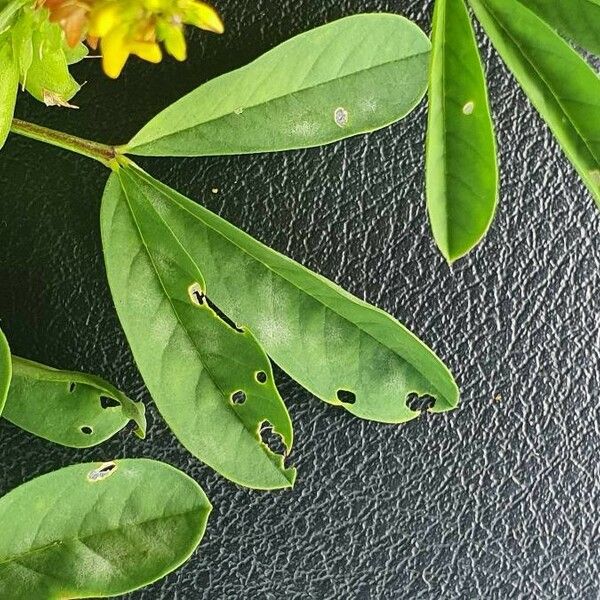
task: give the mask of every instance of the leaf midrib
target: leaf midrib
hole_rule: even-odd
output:
[[[58,539],[47,543],[41,546],[4,559],[0,559],[0,567],[7,565],[20,560],[23,558],[46,550],[55,547],[74,542],[82,542],[100,535],[105,535],[134,528],[159,521],[171,519],[190,515],[198,511],[202,512],[203,508],[199,507],[184,511],[143,520],[142,521],[129,523],[125,526],[121,526],[101,531],[97,531],[83,536],[78,535],[62,539]]]
[[[442,98],[441,107],[443,126],[443,142],[444,146],[443,153],[445,197],[448,198],[449,182],[449,173],[447,157],[448,145],[448,131],[446,126],[447,108],[447,94],[445,93],[446,69],[446,42],[447,44],[446,33],[447,1],[441,0],[443,9],[443,23],[440,24],[442,33],[442,40],[440,45],[442,54],[442,67],[441,78]],[[451,241],[451,234],[449,210],[448,202],[444,202],[444,210],[446,225],[446,235],[449,257],[450,255],[452,246]]]
[[[190,211],[187,207],[180,203],[176,194],[168,197],[175,201],[179,207],[186,211],[192,218],[200,220],[203,224],[218,235],[222,236],[248,256],[260,263],[266,268],[277,276],[282,278],[294,287],[300,290],[315,301],[334,313],[339,317],[357,328],[365,335],[374,340],[377,344],[382,345],[404,362],[408,364],[434,387],[438,390],[439,399],[444,399],[449,406],[453,406],[449,400],[430,380],[427,376],[423,373],[411,362],[383,343],[362,327],[358,322],[352,321],[339,313],[306,290],[292,281],[282,273],[276,270],[259,258],[241,246],[224,233],[217,230],[207,222]],[[155,188],[161,195],[165,192],[149,177],[140,169],[136,167],[136,171],[150,186]],[[405,330],[412,340],[422,347],[425,351],[433,354],[411,331]],[[347,299],[356,304],[361,303],[348,294]],[[377,311],[380,310],[367,304],[368,309]],[[446,368],[440,360],[440,366],[445,370]],[[315,275],[310,270],[308,274]],[[321,279],[321,275],[316,276]],[[388,316],[386,312],[382,314]]]
[[[120,182],[120,186],[124,193],[130,214],[133,220],[141,242],[151,263],[156,276],[165,295],[180,326],[194,348],[197,356],[216,389],[220,392],[221,397],[227,402],[227,395],[215,379],[211,371],[204,362],[198,347],[187,328],[182,321],[170,295],[166,289],[157,268],[152,254],[147,244],[131,205],[128,193],[124,184]],[[279,470],[272,460],[270,455],[271,451],[247,426],[236,410],[230,409],[230,410],[242,425],[244,430],[258,443],[260,448],[267,459],[268,464],[278,475],[283,477],[286,481],[291,483],[286,474],[287,469]],[[196,263],[179,241],[177,237],[159,213],[152,206],[152,209],[171,234],[178,245],[196,267],[201,272]]]
[[[331,78],[323,81],[315,85],[309,86],[301,87],[291,92],[274,96],[267,100],[243,107],[244,111],[251,110],[299,93],[315,89],[322,86],[327,85],[335,81],[342,81],[347,78],[353,77],[369,71],[373,69],[387,66],[391,64],[401,63],[416,57],[428,54],[430,50],[419,52],[405,56],[401,58],[382,62],[382,63],[358,70],[343,76]],[[233,115],[236,111],[231,111],[194,124],[184,128],[174,130],[159,136],[140,143],[133,146],[126,144],[124,148],[125,153],[131,152],[135,154],[134,150],[139,149],[170,137],[184,133]],[[254,65],[254,63],[250,63],[238,71],[246,70]],[[157,118],[162,114],[160,113],[154,118]],[[136,134],[132,141],[135,141]],[[163,110],[169,110],[169,107]]]

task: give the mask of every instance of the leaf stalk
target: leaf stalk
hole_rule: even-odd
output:
[[[32,139],[40,141],[96,160],[110,168],[117,155],[115,148],[107,145],[81,138],[59,131],[54,130],[32,123],[15,118],[12,122],[11,131],[16,134]]]

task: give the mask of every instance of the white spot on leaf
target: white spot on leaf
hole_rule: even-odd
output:
[[[375,98],[365,98],[361,103],[361,107],[364,111],[368,112],[375,113],[377,109],[377,102]]]
[[[469,115],[473,114],[475,106],[475,104],[473,101],[469,101],[464,105],[462,110],[464,115]]]
[[[336,124],[340,127],[346,127],[348,123],[349,117],[348,111],[344,107],[340,107],[334,110],[334,120]]]
[[[309,137],[317,133],[319,128],[317,124],[313,122],[307,121],[301,121],[293,126],[292,130],[292,134],[304,137]]]

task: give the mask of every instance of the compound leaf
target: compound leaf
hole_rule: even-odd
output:
[[[564,36],[583,48],[595,54],[600,56],[600,0],[558,0],[520,0],[524,5],[529,7],[545,21]]]
[[[165,464],[144,459],[75,465],[42,476],[20,486],[0,499],[0,597],[15,600],[81,598],[93,598],[121,595],[159,579],[179,566],[188,559],[203,537],[211,506],[202,489],[185,474]]]
[[[531,10],[516,0],[470,0],[470,4],[494,45],[523,88],[532,103],[548,124],[570,160],[592,193],[600,208],[600,78],[585,61],[547,24]]]
[[[406,401],[413,394],[434,396],[437,401],[432,411],[441,412],[454,408],[458,401],[458,390],[450,373],[436,355],[398,322],[384,312],[357,299],[329,281],[265,246],[209,211],[161,184],[136,167],[127,167],[127,177],[136,194],[154,209],[205,277],[203,288],[215,304],[236,322],[248,326],[273,360],[305,387],[324,401],[343,407],[359,417],[397,424],[411,419],[420,414],[407,406]],[[127,250],[131,262],[137,252],[135,247]],[[115,245],[122,254],[127,245],[123,242]],[[137,281],[132,277],[129,286],[135,290]],[[142,311],[141,301],[130,310]],[[114,212],[106,210],[105,221]],[[144,315],[153,314],[148,305]],[[127,272],[127,267],[121,263],[121,271]],[[160,352],[158,343],[153,351]]]
[[[426,90],[430,42],[418,26],[401,16],[388,14],[366,14],[347,17],[292,38],[245,67],[208,82],[168,107],[148,123],[123,150],[132,154],[154,156],[198,156],[277,151],[317,146],[384,127],[408,114],[422,98]]]
[[[469,252],[484,236],[494,216],[498,193],[498,175],[494,135],[484,74],[468,12],[463,0],[437,0],[433,20],[433,45],[429,94],[429,117],[427,137],[426,166],[427,205],[434,237],[444,257],[451,262]]]
[[[77,372],[63,371],[13,356],[12,361],[13,375],[3,416],[17,426],[35,435],[66,446],[81,448],[94,446],[110,438],[132,420],[137,424],[136,433],[141,438],[145,437],[146,428],[145,409],[142,403],[133,401],[120,391],[99,377]]]
[[[0,415],[2,415],[11,381],[12,371],[11,357],[8,343],[1,329],[0,330]]]
[[[101,217],[103,245],[109,282],[116,308],[140,371],[161,413],[177,437],[189,451],[227,478],[242,485],[262,489],[290,487],[295,480],[295,469],[285,467],[283,457],[261,440],[260,429],[268,422],[281,437],[288,453],[294,440],[289,416],[275,385],[270,361],[251,333],[238,327],[215,309],[197,263],[145,193],[145,184],[133,168],[121,168],[109,179],[103,200]]]

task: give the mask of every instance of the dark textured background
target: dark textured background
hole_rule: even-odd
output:
[[[0,319],[15,353],[62,368],[87,370],[107,377],[150,407],[150,436],[144,443],[125,433],[101,447],[85,451],[62,449],[0,422],[0,494],[37,475],[76,462],[126,456],[154,457],[179,466],[202,484],[216,507],[203,544],[186,567],[129,599],[233,599],[568,598],[597,598],[600,594],[600,411],[598,405],[600,347],[599,212],[551,137],[489,46],[484,45],[502,161],[502,200],[492,230],[478,250],[450,270],[433,246],[425,214],[423,170],[424,104],[406,120],[385,131],[321,149],[270,156],[144,161],[144,165],[156,176],[270,244],[397,316],[432,346],[452,368],[462,388],[462,406],[454,413],[421,419],[401,427],[362,422],[315,399],[283,375],[278,378],[295,425],[299,480],[294,492],[264,494],[240,489],[214,474],[184,451],[159,417],[137,373],[111,303],[103,267],[98,222],[99,201],[107,173],[94,162],[28,140],[12,138],[0,157]],[[100,77],[99,64],[91,59],[74,69],[80,80],[90,80],[77,98],[80,111],[48,110],[22,95],[18,116],[106,142],[123,142],[160,109],[203,81],[242,65],[292,35],[344,15],[367,10],[398,11],[414,19],[429,33],[431,6],[427,1],[326,0],[322,2],[219,0],[229,31],[222,37],[192,33],[190,59],[184,66],[168,61],[156,68],[133,60],[117,83]]]

